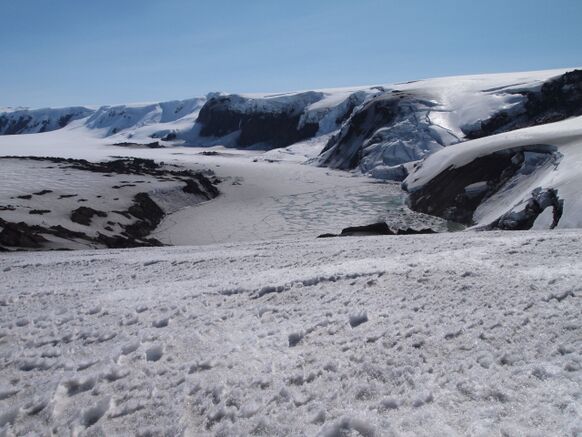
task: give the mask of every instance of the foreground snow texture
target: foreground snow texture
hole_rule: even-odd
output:
[[[556,231],[529,233],[463,233],[426,236],[357,238],[229,244],[202,247],[5,254],[1,255],[0,426],[7,434],[150,435],[319,435],[324,436],[579,435],[582,431],[582,332],[580,315],[582,288],[582,232]]]

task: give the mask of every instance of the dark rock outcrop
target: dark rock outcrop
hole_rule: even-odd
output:
[[[474,139],[522,128],[560,121],[572,117],[582,115],[582,70],[573,70],[558,77],[545,82],[538,91],[515,91],[524,97],[522,103],[516,108],[512,108],[511,112],[505,111],[499,111],[489,118],[483,121],[476,127],[466,129],[465,134],[468,139]]]
[[[0,226],[4,226],[0,233],[0,246],[30,248],[38,248],[47,241],[39,232],[40,228],[36,227],[30,226],[23,222],[18,223],[8,222],[0,219]]]
[[[153,231],[161,221],[164,216],[164,212],[150,197],[147,193],[138,193],[134,198],[134,203],[128,210],[129,214],[138,219],[136,222],[125,227],[125,232],[130,236],[134,238],[143,238]]]
[[[374,224],[344,228],[339,235],[330,233],[319,235],[318,238],[344,237],[349,236],[374,236],[385,235],[389,236],[404,235],[433,234],[437,232],[429,228],[419,229],[415,229],[409,228],[392,230],[386,222],[373,223]]]
[[[4,250],[8,247],[18,249],[45,248],[48,241],[44,236],[54,236],[62,239],[111,248],[123,248],[147,246],[162,246],[161,242],[148,236],[160,223],[165,214],[158,204],[144,191],[134,196],[132,205],[126,211],[110,211],[127,219],[120,222],[109,221],[100,229],[90,228],[94,217],[107,217],[109,213],[86,206],[78,207],[71,212],[71,221],[87,226],[87,233],[73,231],[61,225],[48,227],[8,222],[0,218],[0,249]],[[131,158],[94,163],[83,160],[58,158],[24,157],[5,157],[3,158],[42,161],[46,161],[57,164],[63,169],[71,168],[79,170],[102,173],[107,176],[113,174],[146,175],[155,177],[161,181],[173,181],[184,184],[183,191],[209,200],[219,195],[219,191],[215,185],[220,182],[210,170],[203,173],[187,169],[182,169],[145,159]],[[30,210],[31,215],[49,212],[48,210]],[[77,194],[61,195],[56,200],[77,196]],[[47,195],[52,190],[42,190],[34,195]],[[0,207],[1,209],[13,211],[15,207]],[[26,199],[31,199],[32,195],[21,196]],[[57,243],[47,247],[59,247]],[[128,225],[126,220],[131,220]]]
[[[362,226],[349,227],[342,229],[340,236],[354,236],[377,235],[397,235],[389,227],[385,222],[381,222]]]
[[[559,199],[557,190],[553,189],[543,190],[539,188],[532,192],[532,197],[526,201],[522,210],[508,212],[490,224],[482,228],[484,230],[528,230],[532,228],[539,215],[548,207],[552,208],[553,219],[549,229],[554,229],[557,225],[563,213],[563,200]]]
[[[319,129],[319,123],[307,123],[300,125],[301,116],[308,105],[317,101],[324,96],[320,93],[311,92],[300,95],[298,99],[280,100],[273,104],[272,99],[250,99],[235,95],[229,96],[213,96],[204,105],[200,111],[197,122],[201,126],[200,133],[201,137],[221,137],[238,132],[237,145],[244,147],[260,144],[266,144],[272,147],[284,147],[305,139],[313,137]]]
[[[163,146],[157,141],[153,141],[155,142],[145,143],[125,142],[115,143],[111,145],[121,147],[136,148],[153,148],[151,149],[163,148]]]
[[[88,226],[91,224],[91,220],[93,216],[104,217],[108,216],[106,212],[93,209],[93,208],[82,206],[72,211],[70,218],[74,222],[83,225]]]
[[[64,127],[72,121],[89,116],[95,111],[82,107],[72,107],[70,108],[54,108],[30,110],[24,109],[10,112],[0,113],[0,135],[13,135],[31,133],[38,133],[52,131]]]
[[[418,189],[409,192],[408,201],[409,207],[416,211],[433,215],[455,222],[467,225],[473,225],[473,214],[479,205],[501,189],[517,174],[528,174],[535,171],[535,167],[543,166],[549,162],[556,162],[558,158],[554,147],[539,145],[503,150],[480,157],[461,167],[451,167],[443,171]],[[408,190],[407,184],[403,183],[403,189]],[[505,228],[510,229],[508,224]],[[496,227],[502,229],[501,225]]]
[[[209,200],[219,195],[219,191],[212,181],[200,174],[194,174],[193,177],[185,180],[186,184],[183,188],[183,191],[187,193],[194,194],[204,197]]]

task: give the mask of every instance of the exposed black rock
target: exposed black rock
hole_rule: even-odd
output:
[[[408,205],[413,210],[441,217],[448,220],[466,225],[473,225],[473,214],[477,207],[488,198],[497,192],[512,178],[519,172],[526,174],[533,171],[531,165],[540,165],[557,159],[554,147],[539,145],[502,150],[479,158],[461,167],[450,167],[439,174],[423,186],[409,193],[408,200]],[[407,185],[403,183],[403,188],[407,191]]]
[[[317,238],[331,238],[340,236],[338,234],[328,233],[323,233],[325,234],[318,235]]]
[[[405,229],[400,229],[396,230],[396,235],[406,235],[433,234],[438,233],[432,229],[428,228],[416,229],[411,228],[407,228]]]
[[[61,238],[73,240],[75,239],[92,241],[92,239],[82,232],[78,232],[70,230],[66,228],[61,225],[57,225],[55,226],[51,226],[48,231],[44,232],[57,236]]]
[[[386,222],[373,223],[374,224],[344,228],[339,235],[328,233],[320,235],[316,238],[346,237],[347,236],[373,236],[384,235],[391,236],[402,235],[433,234],[437,232],[429,228],[419,229],[415,229],[409,228],[392,230]]]
[[[300,126],[300,120],[306,106],[322,98],[322,93],[305,93],[304,102],[305,106],[301,106],[296,103],[280,103],[276,111],[266,109],[259,103],[264,100],[260,99],[255,101],[237,96],[215,96],[210,98],[201,109],[197,121],[201,126],[200,135],[204,137],[222,137],[239,131],[237,145],[245,147],[257,144],[268,144],[273,147],[284,147],[305,139],[313,137],[319,129],[319,123],[307,123]]]
[[[149,143],[122,142],[111,144],[114,146],[124,147],[135,148],[150,148],[155,149],[164,147],[157,141]]]
[[[21,115],[17,117],[13,117],[6,114],[2,114],[4,115],[0,115],[0,132],[5,135],[14,135],[19,134],[26,130],[32,122],[32,117],[29,115]]]
[[[380,222],[374,224],[344,228],[341,232],[340,236],[355,236],[378,235],[396,235],[388,226],[385,222]]]
[[[29,211],[29,214],[34,215],[42,215],[52,212],[49,210],[33,209]]]
[[[522,128],[560,121],[572,117],[582,115],[582,70],[573,70],[553,79],[546,81],[538,91],[515,91],[524,96],[524,101],[516,108],[512,108],[512,112],[504,111],[499,111],[488,119],[481,122],[478,127],[466,129],[465,135],[469,139],[474,139]]]
[[[218,178],[213,181],[209,179],[201,174],[194,174],[193,179],[186,180],[187,185],[189,180],[195,180],[198,186],[203,188],[204,191],[197,193],[205,197],[209,200],[219,195],[220,191],[216,188],[215,184],[219,182]],[[184,190],[185,192],[189,192],[185,189]]]
[[[27,133],[45,132],[55,130],[64,127],[72,121],[88,116],[95,111],[81,107],[73,107],[65,109],[48,109],[30,110],[24,109],[11,112],[0,113],[0,135],[13,135]]]
[[[65,127],[72,119],[74,114],[66,114],[68,115],[61,116],[58,121],[58,127],[61,128]]]
[[[135,195],[131,206],[125,211],[111,211],[135,222],[126,225],[109,220],[105,231],[114,232],[114,224],[123,229],[119,235],[106,235],[97,231],[97,235],[73,231],[61,225],[46,227],[36,225],[30,226],[24,223],[11,223],[0,218],[0,227],[3,231],[0,246],[3,250],[8,247],[20,249],[45,247],[46,239],[43,235],[51,235],[67,240],[90,243],[96,246],[105,246],[111,248],[122,248],[146,246],[159,246],[163,244],[155,239],[146,237],[159,225],[165,213],[151,198],[147,193],[143,192]],[[182,182],[184,192],[194,194],[209,200],[217,196],[219,192],[215,185],[221,181],[210,171],[202,173],[186,169],[173,169],[150,160],[129,158],[103,162],[93,163],[83,160],[57,158],[21,157],[4,157],[12,159],[28,159],[38,161],[47,161],[60,164],[60,168],[71,168],[102,173],[106,175],[116,174],[144,175],[155,176],[158,180]],[[71,211],[71,221],[90,227],[93,216],[106,217],[109,213],[83,206]],[[30,214],[39,214],[51,211],[45,210],[31,210]],[[78,196],[76,194],[60,195],[59,199]],[[38,195],[46,194],[52,190],[42,190]],[[14,210],[14,207],[2,207],[3,210]],[[22,196],[29,199],[32,195]],[[79,199],[80,202],[88,199]]]
[[[397,96],[380,96],[371,100],[351,116],[349,124],[342,129],[339,134],[332,136],[320,154],[323,155],[335,146],[336,152],[327,156],[321,163],[323,165],[328,165],[332,163],[337,155],[342,155],[342,162],[333,167],[347,170],[355,168],[359,164],[362,152],[360,146],[364,143],[365,139],[369,137],[381,127],[390,124],[396,117],[400,100]]]
[[[92,208],[82,206],[72,211],[70,218],[73,222],[87,226],[91,225],[91,220],[93,216],[106,217],[107,213],[103,211],[96,210]]]
[[[46,189],[32,194],[40,196],[43,195],[48,194],[54,192],[51,190],[46,190]]]
[[[496,229],[503,230],[528,230],[532,228],[534,223],[540,214],[548,207],[552,208],[553,218],[550,229],[554,229],[557,225],[563,213],[563,200],[559,199],[557,190],[554,189],[542,190],[538,188],[532,192],[532,196],[525,204],[524,209],[517,211],[510,211],[492,223],[482,228],[484,230],[492,230]]]
[[[43,236],[38,233],[38,228],[30,226],[23,222],[18,223],[8,222],[0,218],[0,226],[4,226],[0,234],[0,245],[11,247],[36,248],[41,247],[41,244],[47,241]]]
[[[111,212],[117,214],[124,216],[122,217],[124,217],[128,219],[131,219],[131,215],[126,211],[121,211],[115,210]],[[112,224],[111,222],[110,224]]]
[[[167,134],[160,139],[163,141],[172,141],[176,140],[177,136],[177,134],[172,132]]]
[[[143,238],[156,228],[164,216],[164,212],[150,197],[147,193],[138,193],[134,198],[134,204],[128,209],[128,213],[139,219],[139,220],[132,224],[125,227],[125,232],[130,236],[134,238]]]
[[[519,168],[519,164],[514,164],[512,158],[519,155],[519,151],[513,154],[509,152],[499,152],[477,159],[462,168],[449,168],[441,173],[424,186],[419,189],[409,193],[408,202],[409,207],[413,210],[441,217],[448,220],[467,225],[471,225],[474,211],[485,197],[491,190],[486,191],[475,196],[466,195],[465,188],[472,184],[483,181],[491,181],[495,184],[506,180],[514,174]],[[406,190],[406,185],[402,186]]]
[[[206,193],[202,190],[200,188],[198,184],[192,179],[188,179],[187,181],[186,179],[186,184],[182,189],[184,192],[192,194],[201,195],[207,197]]]

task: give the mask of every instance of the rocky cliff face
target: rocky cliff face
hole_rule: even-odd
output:
[[[467,129],[466,134],[468,139],[480,138],[517,129],[559,121],[575,116],[582,115],[582,70],[573,70],[553,79],[547,81],[537,90],[514,91],[512,92],[523,96],[522,102],[509,110],[502,110],[497,112],[489,118],[482,121],[478,127]]]
[[[470,226],[475,224],[473,220],[473,215],[478,206],[491,197],[519,175],[525,175],[533,173],[535,169],[551,161],[558,159],[554,148],[545,146],[532,146],[503,150],[480,157],[460,167],[451,167],[441,172],[421,187],[409,193],[408,204],[413,210],[441,217],[448,220]],[[515,229],[529,229],[544,208],[532,209],[532,214],[515,219],[521,223],[515,225]],[[490,229],[509,229],[509,220],[499,220],[489,225]],[[402,186],[407,189],[407,183]]]
[[[200,130],[200,137],[224,137],[235,133],[235,145],[245,147],[260,144],[264,145],[268,148],[284,147],[305,139],[313,137],[319,131],[319,124],[315,122],[302,123],[302,117],[309,105],[323,99],[323,93],[309,92],[294,96],[294,98],[248,98],[236,95],[219,95],[211,97],[201,109],[197,120]]]
[[[432,153],[442,148],[439,136],[435,134],[427,113],[434,103],[417,95],[398,91],[383,92],[356,108],[337,134],[332,137],[322,152],[318,161],[318,165],[347,170],[359,168],[364,172],[380,168],[386,171],[392,171],[392,176],[388,179],[401,179],[407,175],[402,164],[418,160],[427,154]]]
[[[576,206],[579,196],[579,170],[576,164],[579,160],[580,117],[582,113],[582,70],[575,70],[546,81],[539,86],[525,91],[512,89],[505,93],[519,93],[523,98],[519,103],[503,111],[498,111],[475,128],[467,130],[467,137],[476,139],[449,148],[418,164],[402,186],[409,191],[408,203],[412,209],[482,229],[527,230],[535,225],[548,228],[573,226],[579,222],[579,210]]]

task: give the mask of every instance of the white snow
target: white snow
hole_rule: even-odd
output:
[[[431,236],[347,238],[303,241],[289,240],[179,248],[0,254],[0,306],[0,428],[17,435],[42,433],[96,435],[350,435],[378,436],[391,435],[575,435],[581,431],[582,343],[580,305],[582,264],[578,255],[582,237],[579,230],[529,233],[462,233]]]
[[[190,129],[194,123],[200,109],[206,100],[202,98],[195,98],[190,100],[164,102],[160,103],[108,106],[103,106],[88,118],[85,124],[87,128],[99,130],[104,137],[116,135],[116,139],[135,140],[139,142],[152,141],[151,137],[161,138],[168,133],[179,133],[184,130]]]
[[[472,126],[497,111],[509,108],[521,98],[507,91],[522,89],[533,89],[539,86],[543,81],[568,71],[567,69],[533,72],[462,76],[422,80],[405,83],[293,92],[278,94],[230,94],[231,106],[242,111],[254,111],[277,112],[291,107],[303,112],[300,124],[317,122],[320,126],[317,136],[327,135],[334,132],[340,127],[337,122],[351,106],[357,106],[382,91],[401,90],[431,99],[437,105],[425,111],[435,137],[439,137],[443,145],[453,144],[464,137],[461,128]],[[216,139],[200,138],[195,128],[195,123],[199,110],[209,97],[227,94],[211,93],[207,96],[177,101],[131,104],[96,107],[47,108],[43,109],[11,108],[0,108],[0,116],[5,115],[10,120],[26,115],[33,117],[33,124],[22,133],[37,133],[46,121],[46,130],[58,129],[57,122],[64,114],[73,114],[72,120],[77,120],[81,113],[85,114],[83,121],[70,124],[59,130],[59,137],[69,141],[88,141],[109,144],[120,142],[148,143],[158,140],[161,144],[228,145],[228,138]],[[42,139],[27,138],[26,141],[51,142],[51,132],[45,132]],[[0,150],[13,142],[0,137]],[[168,141],[160,140],[168,134],[176,134],[176,139]]]
[[[444,221],[409,212],[398,185],[300,163],[319,153],[332,133],[333,120],[354,95],[368,97],[378,91],[371,87],[319,91],[304,116],[321,122],[317,138],[268,152],[212,148],[171,147],[160,149],[116,147],[113,142],[152,142],[152,137],[177,132],[179,142],[189,138],[201,100],[177,102],[105,107],[54,132],[0,137],[0,155],[73,157],[99,161],[115,156],[135,156],[198,169],[211,168],[222,180],[219,198],[185,209],[170,186],[155,186],[156,200],[169,214],[152,236],[179,247],[120,250],[0,253],[0,435],[229,435],[407,436],[576,435],[582,433],[581,231],[572,229],[505,233],[462,232],[423,236],[314,238],[318,234],[386,219],[390,223],[444,226]],[[428,158],[408,180],[409,188],[417,188],[451,165],[459,166],[500,149],[541,144],[554,147],[562,156],[558,166],[541,167],[477,211],[481,221],[514,207],[532,187],[557,188],[566,208],[559,227],[581,227],[582,117],[446,147]],[[563,70],[536,73],[436,79],[386,86],[430,96],[438,104],[425,113],[439,134],[453,143],[461,128],[512,102],[510,97],[481,91],[504,87],[533,87]],[[4,205],[10,197],[50,184],[82,190],[89,196],[103,195],[104,208],[114,202],[108,188],[94,176],[83,179],[72,170],[60,182],[51,169],[23,166],[19,160],[0,160],[0,199]],[[295,99],[298,92],[281,95],[256,95],[257,99]],[[533,227],[545,227],[551,219],[545,211]],[[50,209],[50,198],[33,198]],[[126,202],[134,192],[130,186],[121,201]]]
[[[486,119],[498,111],[508,109],[519,101],[520,97],[508,92],[526,89],[532,90],[540,86],[542,82],[562,74],[572,69],[557,69],[540,71],[512,73],[457,76],[422,80],[396,85],[397,90],[409,91],[431,97],[439,105],[430,111],[429,117],[433,124],[445,128],[460,139],[465,136],[460,128],[473,126],[478,122]]]
[[[425,159],[421,164],[405,181],[410,192],[418,189],[449,167],[459,168],[478,158],[498,151],[528,146],[553,146],[560,155],[557,163],[549,162],[529,175],[524,175],[513,185],[485,201],[475,212],[474,220],[477,225],[487,225],[505,213],[519,207],[523,201],[531,197],[531,193],[535,188],[550,189],[557,189],[559,198],[564,200],[564,213],[558,224],[559,228],[582,228],[582,175],[580,171],[582,163],[582,117],[576,117],[564,121],[518,130],[466,142],[447,147]]]
[[[221,242],[264,240],[289,237],[302,238],[313,238],[320,234],[338,232],[345,227],[374,223],[385,219],[390,208],[404,204],[404,197],[396,184],[380,184],[366,178],[353,177],[345,172],[324,170],[291,162],[255,162],[254,154],[247,158],[230,153],[216,156],[201,156],[199,160],[203,167],[205,162],[224,182],[218,186],[222,193],[218,198],[199,207],[185,208],[167,217],[160,225],[153,236],[161,241],[177,245],[206,244]],[[410,211],[403,211],[402,216],[409,217],[411,223],[419,217]]]

